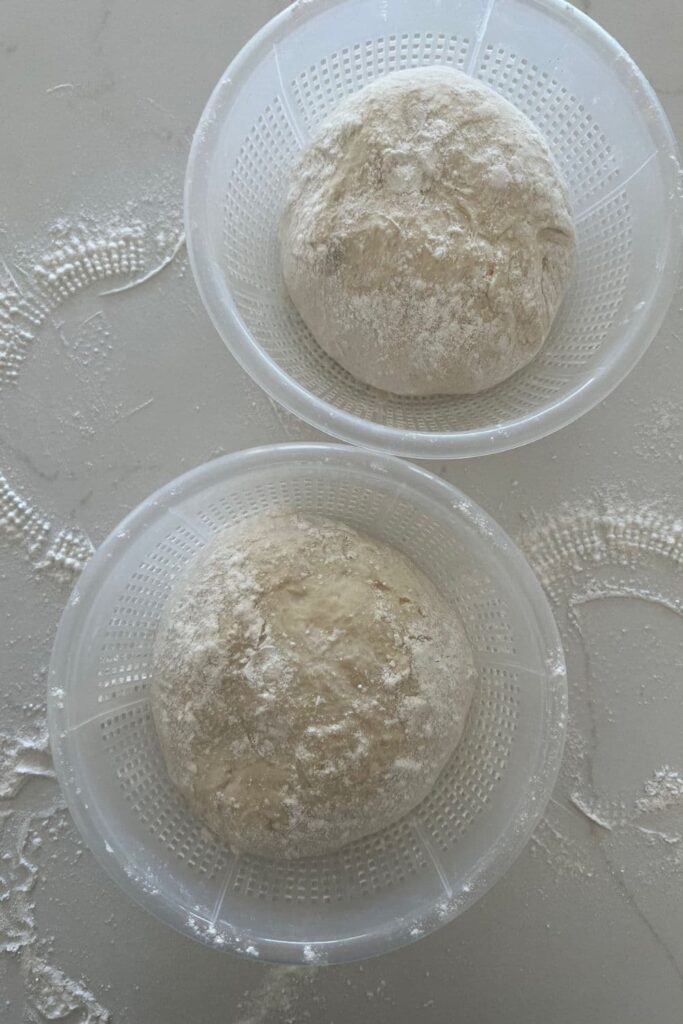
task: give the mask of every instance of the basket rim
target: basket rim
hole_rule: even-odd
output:
[[[255,339],[239,313],[233,294],[204,252],[206,213],[204,209],[206,167],[221,127],[254,62],[302,22],[325,10],[346,5],[352,0],[298,0],[264,25],[244,46],[218,81],[203,111],[191,145],[184,187],[184,218],[189,261],[202,302],[221,338],[240,365],[272,399],[312,426],[342,440],[385,452],[421,459],[464,458],[504,451],[538,440],[573,422],[609,395],[637,364],[658,332],[674,294],[683,243],[683,191],[680,184],[680,159],[677,141],[656,93],[630,56],[615,39],[587,15],[562,0],[516,0],[566,24],[610,66],[628,93],[650,132],[655,148],[647,163],[657,156],[668,208],[661,228],[667,233],[666,250],[653,293],[645,308],[635,316],[590,375],[554,399],[538,406],[532,413],[468,430],[432,432],[392,427],[348,412],[319,397],[284,371]],[[489,0],[480,28],[482,38],[491,12],[500,0]],[[441,15],[445,5],[439,0]]]
[[[544,810],[555,783],[563,751],[567,709],[566,669],[559,632],[547,599],[524,555],[490,516],[454,486],[415,465],[396,458],[345,445],[318,443],[263,446],[233,453],[190,470],[157,490],[124,518],[105,539],[86,566],[62,614],[51,655],[48,679],[48,723],[56,773],[68,806],[83,839],[106,871],[138,904],[175,929],[209,944],[270,962],[297,964],[345,962],[384,953],[409,943],[445,924],[471,905],[499,879],[523,849]],[[82,759],[77,739],[80,722],[72,726],[68,719],[70,693],[78,676],[78,639],[86,634],[94,598],[112,576],[131,543],[141,537],[159,517],[166,515],[176,501],[245,472],[278,464],[319,464],[321,458],[376,476],[378,472],[388,474],[408,492],[417,492],[453,516],[459,516],[468,530],[478,532],[495,551],[501,565],[519,587],[520,601],[524,601],[547,671],[544,678],[542,726],[535,751],[536,767],[520,797],[519,804],[492,846],[450,902],[440,900],[425,906],[418,917],[386,919],[368,932],[329,941],[301,941],[234,931],[221,922],[219,941],[205,921],[198,927],[189,923],[187,909],[170,902],[143,873],[132,869],[138,866],[145,847],[138,850],[135,859],[126,861],[96,802],[97,787],[73,767]]]

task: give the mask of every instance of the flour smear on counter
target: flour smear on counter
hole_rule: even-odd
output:
[[[131,208],[94,214],[87,212],[57,218],[47,231],[45,240],[18,247],[11,255],[0,253],[0,394],[4,388],[20,387],[22,366],[47,326],[57,331],[65,348],[70,348],[85,366],[95,352],[105,356],[111,348],[105,316],[100,310],[82,322],[79,336],[65,339],[58,316],[60,309],[73,301],[80,291],[97,289],[105,304],[108,296],[145,284],[178,258],[183,249],[184,237],[177,197],[159,184],[150,188],[151,195],[163,197],[153,219],[143,220],[132,203]],[[93,552],[92,542],[76,523],[57,524],[0,469],[0,533],[23,549],[36,569],[68,577],[78,573]],[[149,200],[144,191],[139,198]]]
[[[55,328],[64,345],[71,344],[84,368],[93,356],[106,356],[111,347],[106,318],[99,312],[83,321],[79,335],[67,340],[60,331],[59,311],[85,290],[116,291],[118,281],[128,288],[144,284],[181,255],[183,235],[177,198],[154,186],[149,192],[166,197],[153,221],[144,221],[131,209],[57,218],[42,240],[0,255],[0,392],[21,386],[21,369],[47,326]],[[13,716],[3,721],[0,736],[0,952],[17,959],[24,986],[24,1019],[40,1024],[47,1020],[77,1020],[82,1024],[105,1024],[111,1017],[82,979],[70,978],[50,959],[51,939],[38,933],[33,892],[40,878],[40,852],[46,830],[49,840],[57,821],[72,827],[56,790],[43,712],[28,723]],[[94,549],[90,539],[77,523],[60,524],[12,481],[13,470],[0,471],[0,535],[27,555],[32,570],[69,581],[79,574]],[[42,787],[38,793],[31,790],[31,782]]]
[[[596,719],[596,680],[591,674],[598,655],[586,634],[586,610],[613,599],[642,602],[652,610],[683,618],[683,518],[665,508],[617,501],[598,495],[581,508],[566,507],[528,528],[520,542],[552,603],[569,654],[581,648],[581,657],[574,655],[575,671],[569,670],[570,720],[565,757],[556,795],[534,837],[534,844],[559,873],[590,874],[581,855],[581,842],[574,837],[570,819],[577,814],[590,824],[603,844],[618,838],[648,839],[650,857],[654,852],[676,872],[683,868],[683,846],[676,857],[681,820],[672,828],[662,827],[662,814],[653,825],[648,817],[658,812],[683,815],[683,755],[679,763],[669,764],[670,751],[662,751],[658,765],[636,785],[629,784],[617,795],[602,792],[594,777],[593,764],[598,743]],[[613,733],[618,725],[619,693],[609,697],[614,707],[601,710]],[[661,695],[647,691],[636,705],[639,714]],[[675,709],[666,707],[669,716]]]

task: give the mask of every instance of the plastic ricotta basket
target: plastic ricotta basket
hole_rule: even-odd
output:
[[[624,50],[594,22],[567,3],[548,0],[301,0],[266,25],[240,52],[216,86],[197,128],[187,169],[185,203],[186,234],[192,268],[206,308],[229,349],[260,386],[292,412],[327,433],[366,447],[418,458],[457,458],[504,450],[538,439],[573,421],[604,398],[637,363],[656,333],[673,294],[681,242],[681,201],[676,141],[652,88]],[[321,351],[286,295],[282,280],[276,229],[293,163],[317,124],[348,94],[392,70],[441,64],[463,70],[493,88],[528,116],[543,134],[568,183],[579,240],[573,280],[545,347],[531,364],[497,387],[475,396],[400,397],[361,384]]]
[[[119,884],[144,907],[177,929],[214,946],[272,961],[334,963],[381,953],[418,938],[459,914],[499,878],[524,846],[551,793],[561,759],[566,719],[566,672],[558,633],[542,589],[523,557],[496,523],[451,485],[401,460],[339,445],[281,445],[234,454],[192,470],[146,500],[103,542],[81,576],[60,623],[49,670],[49,722],[56,770],[73,815],[88,845]],[[192,814],[167,777],[150,709],[149,688],[152,648],[161,609],[172,583],[185,566],[222,528],[263,510],[282,506],[339,519],[401,549],[432,579],[465,623],[479,670],[479,684],[461,741],[432,792],[420,806],[395,825],[325,857],[285,862],[235,854],[211,836]]]

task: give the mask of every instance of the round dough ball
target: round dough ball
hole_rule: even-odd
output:
[[[152,687],[153,712],[170,778],[205,825],[235,848],[268,857],[291,857],[323,854],[393,823],[427,795],[462,734],[475,680],[471,651],[461,623],[430,581],[400,553],[336,521],[283,513],[259,515],[222,533],[179,580],[166,605],[156,643]]]
[[[545,341],[569,280],[576,246],[566,187],[544,141],[528,119],[489,88],[462,73],[441,67],[393,72],[344,100],[321,126],[299,159],[279,228],[284,279],[292,301],[322,348],[360,381],[401,395],[473,394],[501,382],[529,362]]]

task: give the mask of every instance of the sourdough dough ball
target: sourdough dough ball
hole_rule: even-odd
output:
[[[432,68],[391,73],[344,100],[322,126],[300,156],[279,227],[284,280],[294,304],[322,348],[360,381],[398,394],[473,393],[496,385],[527,364],[543,345],[564,293],[571,273],[575,243],[566,187],[542,138],[526,117],[487,87],[454,69]]]
[[[396,821],[428,793],[462,733],[476,677],[463,626],[429,580],[400,553],[334,521],[283,513],[260,515],[222,533],[178,582],[166,605],[156,643],[151,705],[171,779],[209,829],[236,848],[272,858],[323,854]]]

